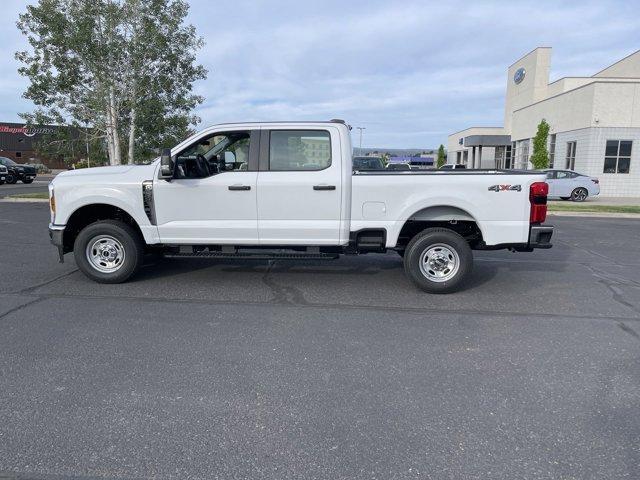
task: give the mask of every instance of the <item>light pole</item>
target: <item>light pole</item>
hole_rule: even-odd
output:
[[[365,128],[367,127],[356,127],[359,131],[359,154],[362,155],[362,140],[363,130],[367,129]]]

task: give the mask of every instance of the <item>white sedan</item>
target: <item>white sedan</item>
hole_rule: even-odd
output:
[[[559,197],[564,200],[570,200],[580,202],[584,201],[590,196],[597,196],[600,192],[599,179],[588,176],[569,170],[545,170],[547,176],[546,181],[549,186],[549,197]]]

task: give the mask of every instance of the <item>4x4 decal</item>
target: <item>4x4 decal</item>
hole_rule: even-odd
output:
[[[516,191],[520,192],[522,189],[521,185],[495,185],[488,187],[488,190],[491,191],[499,192],[504,191]]]

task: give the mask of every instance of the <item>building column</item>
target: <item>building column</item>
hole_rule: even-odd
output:
[[[482,168],[482,145],[481,145],[477,148],[479,148],[478,161],[478,168]]]
[[[471,167],[472,169],[475,168],[475,160],[476,148],[474,145],[472,148],[472,152]]]

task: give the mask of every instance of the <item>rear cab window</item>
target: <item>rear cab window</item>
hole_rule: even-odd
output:
[[[331,139],[329,131],[321,130],[271,130],[269,137],[269,171],[314,171],[323,170],[331,166],[332,161],[331,150]]]

